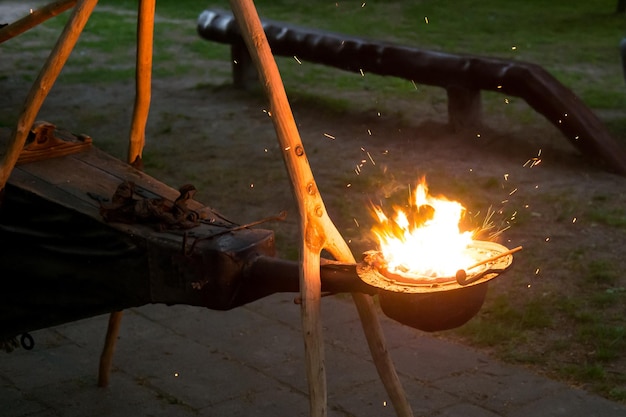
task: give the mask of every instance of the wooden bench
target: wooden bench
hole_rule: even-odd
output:
[[[576,95],[540,66],[531,63],[468,55],[451,54],[380,42],[352,36],[300,27],[281,22],[263,20],[263,26],[274,56],[297,56],[299,60],[322,64],[353,72],[362,72],[403,78],[417,83],[442,87],[447,91],[449,123],[456,129],[479,128],[481,118],[481,90],[492,91],[522,98],[535,110],[556,126],[573,145],[590,158],[595,158],[607,169],[626,176],[626,152],[616,141],[597,117]],[[234,84],[244,88],[257,80],[256,70],[241,36],[237,23],[230,12],[219,10],[205,10],[199,15],[197,28],[199,35],[204,39],[231,45]]]

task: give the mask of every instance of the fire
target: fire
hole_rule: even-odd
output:
[[[394,213],[390,216],[386,215],[380,206],[373,206],[374,214],[379,223],[371,229],[379,241],[380,251],[385,262],[385,267],[388,272],[410,278],[425,278],[454,277],[457,270],[465,268],[474,263],[475,259],[470,254],[467,247],[473,242],[474,232],[470,231],[461,232],[459,224],[465,212],[465,208],[460,203],[429,195],[427,185],[423,177],[409,200],[408,210],[394,206]]]

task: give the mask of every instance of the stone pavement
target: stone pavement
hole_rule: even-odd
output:
[[[217,312],[194,307],[153,305],[126,311],[124,318],[109,389],[96,388],[98,360],[108,317],[102,316],[31,333],[37,344],[32,352],[19,349],[9,354],[0,351],[0,417],[78,416],[82,417],[117,416],[249,416],[272,417],[309,415],[298,305],[292,304],[293,294],[278,294],[228,312]],[[416,416],[471,417],[525,417],[532,416],[626,417],[626,407],[536,375],[522,368],[501,364],[474,350],[434,338],[427,334],[403,326],[381,316],[389,347]],[[329,297],[322,300],[326,347],[329,417],[395,416],[372,362],[353,304],[341,298]]]

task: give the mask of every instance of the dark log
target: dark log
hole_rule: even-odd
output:
[[[265,20],[263,26],[274,56],[296,56],[301,60],[322,64],[353,72],[361,72],[403,78],[418,83],[443,87],[457,93],[459,88],[469,91],[488,90],[522,98],[534,109],[560,130],[573,145],[590,158],[596,159],[609,170],[626,175],[626,152],[612,136],[594,113],[570,90],[540,66],[532,63],[469,55],[453,54],[397,45],[341,34],[300,27],[281,22]],[[205,10],[199,17],[197,26],[199,35],[208,40],[239,46],[242,41],[237,24],[231,13],[218,10]],[[453,94],[450,110],[467,111],[472,106],[459,104],[457,98]],[[454,120],[469,121],[472,113],[478,114],[479,109],[471,109],[469,115],[449,115]],[[469,96],[468,103],[477,102],[476,97]]]

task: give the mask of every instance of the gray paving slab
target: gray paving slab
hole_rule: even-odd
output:
[[[110,388],[96,388],[98,360],[107,322],[106,315],[35,332],[36,348],[30,352],[19,349],[10,354],[0,353],[0,417],[76,416],[256,416],[308,416],[308,395],[298,306],[293,304],[293,294],[279,294],[228,312],[217,312],[195,307],[154,305],[126,311],[116,351]],[[522,368],[500,363],[480,352],[406,327],[380,316],[390,351],[416,416],[476,417],[569,416],[626,417],[626,407],[534,374]],[[326,362],[329,392],[328,413],[329,417],[394,416],[395,412],[372,363],[355,308],[346,297],[323,300]]]

